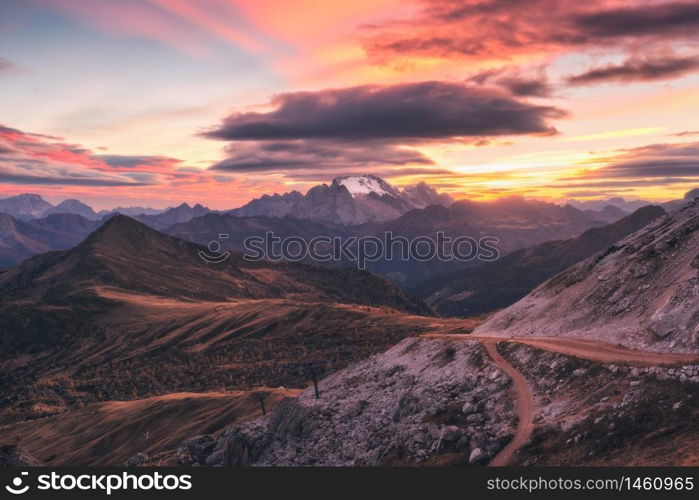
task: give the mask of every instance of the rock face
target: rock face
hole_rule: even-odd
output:
[[[699,350],[699,201],[695,201],[682,209],[660,218],[637,232],[549,280],[517,303],[498,313],[478,328],[475,332],[506,336],[515,335],[562,336],[589,338],[620,343],[627,346],[659,351],[692,352]]]
[[[320,396],[317,400],[312,387],[296,398],[284,400],[266,417],[226,430],[206,460],[207,465],[369,465],[429,463],[446,453],[455,452],[474,463],[483,463],[496,454],[513,434],[514,417],[509,378],[492,365],[483,348],[477,343],[461,342],[453,344],[436,340],[407,339],[387,351],[323,379],[319,384]],[[462,411],[468,404],[468,415]]]
[[[379,177],[372,175],[348,176],[335,178],[330,185],[324,184],[313,187],[304,195],[296,191],[283,194],[266,195],[252,201],[240,208],[230,211],[234,215],[247,217],[254,216],[280,217],[289,216],[300,219],[307,219],[321,222],[348,225],[354,225],[391,220],[396,218],[410,210],[436,204],[447,206],[455,201],[448,195],[439,193],[433,188],[423,183],[400,190]]]

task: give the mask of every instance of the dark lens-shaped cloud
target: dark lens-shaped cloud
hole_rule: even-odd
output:
[[[362,86],[340,89],[282,94],[271,102],[275,109],[264,113],[239,113],[229,116],[219,127],[203,134],[211,138],[238,141],[291,140],[302,139],[365,140],[387,140],[406,142],[423,142],[444,139],[531,134],[554,134],[557,130],[549,123],[549,119],[565,117],[566,113],[561,109],[551,106],[538,106],[518,99],[500,90],[453,83],[433,81],[389,86]]]
[[[584,33],[591,37],[602,37],[655,36],[668,35],[672,36],[687,35],[696,35],[699,28],[699,3],[692,1],[662,2],[646,3],[634,6],[610,9],[604,9],[591,13],[578,14],[574,18],[574,24]]]
[[[699,70],[699,57],[672,57],[663,59],[630,59],[619,65],[610,65],[593,69],[568,78],[568,84],[578,85],[593,84],[611,82],[629,82],[662,80],[680,77],[692,72]]]

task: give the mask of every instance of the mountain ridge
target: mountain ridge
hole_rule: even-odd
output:
[[[476,267],[437,277],[414,286],[413,292],[435,307],[440,314],[462,316],[480,315],[513,304],[545,280],[624,237],[640,229],[666,212],[659,206],[646,206],[609,225],[589,229],[573,239],[551,241],[509,253],[492,263],[485,263]]]
[[[657,219],[647,226],[546,281],[518,302],[494,315],[486,322],[477,328],[476,333],[501,336],[518,335],[556,336],[590,338],[618,343],[629,347],[656,351],[691,352],[699,351],[699,302],[695,299],[699,284],[699,199],[682,208]]]

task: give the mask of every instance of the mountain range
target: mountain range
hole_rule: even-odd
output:
[[[165,211],[141,207],[119,207],[112,210],[103,210],[96,213],[93,208],[76,199],[67,199],[54,206],[37,194],[26,193],[15,196],[0,199],[0,212],[22,220],[42,218],[52,214],[72,214],[79,215],[89,220],[98,220],[110,215],[117,213],[130,216],[139,215],[156,215]]]
[[[318,220],[300,219],[288,215],[284,217],[258,216],[242,216],[231,213],[211,213],[165,229],[167,233],[205,245],[224,234],[229,236],[220,241],[222,248],[235,251],[243,251],[243,242],[247,236],[264,236],[268,231],[281,238],[296,236],[309,240],[317,236],[348,238],[375,237],[383,241],[389,233],[394,238],[403,237],[409,239],[429,237],[436,241],[438,231],[453,239],[467,235],[477,240],[485,236],[498,238],[497,247],[502,254],[541,243],[559,237],[573,237],[588,229],[607,224],[600,217],[568,206],[562,207],[555,204],[512,197],[489,202],[458,201],[449,206],[435,205],[410,210],[397,218],[387,221],[350,225]],[[405,288],[416,285],[426,279],[476,265],[478,260],[466,262],[455,259],[420,259],[413,256],[406,260],[381,255],[378,259],[367,263],[367,269],[391,280]],[[340,266],[356,266],[356,262],[344,260],[325,264]],[[356,253],[358,244],[354,243],[348,247]],[[444,251],[451,254],[451,247],[447,244]]]
[[[392,220],[413,209],[436,205],[449,206],[454,200],[447,194],[441,194],[424,182],[402,189],[398,189],[379,177],[372,175],[348,176],[335,178],[330,185],[324,184],[313,187],[304,195],[296,190],[282,195],[265,196],[253,200],[241,208],[231,211],[233,215],[243,216],[290,217],[344,225],[357,225],[365,223]]]
[[[318,236],[360,237],[371,236],[383,239],[388,232],[397,237],[435,237],[439,230],[452,238],[468,236],[478,239],[484,235],[499,238],[498,248],[502,254],[556,238],[576,236],[586,229],[604,225],[624,214],[613,210],[583,211],[571,207],[513,197],[487,202],[462,201],[454,202],[425,184],[399,189],[374,176],[336,178],[331,185],[316,186],[303,196],[298,193],[257,199],[242,209],[226,212],[213,211],[201,205],[182,204],[158,214],[139,214],[132,217],[155,229],[204,245],[219,239],[219,235],[229,235],[221,243],[224,249],[242,251],[245,238],[271,232],[280,237],[294,236],[309,239]],[[0,245],[0,265],[5,267],[15,264],[30,255],[50,250],[62,250],[78,243],[99,225],[115,214],[109,213],[96,220],[85,216],[90,208],[76,202],[66,202],[47,210],[52,215],[39,219],[28,219],[17,216],[15,222],[6,219],[5,226],[12,226]],[[406,261],[381,258],[368,264],[368,269],[390,279],[405,288],[439,275],[472,266],[473,262],[410,259]],[[80,211],[85,221],[58,215],[59,207]],[[277,201],[297,199],[301,200],[284,214]],[[254,207],[267,207],[269,215],[245,215]],[[46,232],[39,238],[28,230],[38,225]],[[357,265],[349,261],[331,263],[341,266]],[[357,223],[368,218],[371,222]]]
[[[515,304],[497,313],[469,334],[451,332],[448,323],[434,325],[434,333],[403,340],[388,351],[340,370],[277,406],[269,414],[241,424],[233,424],[194,458],[197,465],[253,466],[508,465],[696,465],[699,406],[695,398],[699,374],[699,302],[695,299],[699,276],[699,200],[673,213],[662,215],[639,230],[555,276]],[[646,210],[649,216],[658,215],[658,206]]]
[[[506,287],[508,278],[531,273],[536,279],[512,284],[520,293],[560,267],[571,265],[510,306],[487,319],[438,318],[428,305],[370,272],[295,263],[248,262],[239,253],[216,265],[199,258],[207,247],[161,232],[122,214],[109,218],[72,249],[37,254],[0,273],[0,423],[11,460],[28,451],[50,465],[404,465],[696,464],[699,412],[695,386],[699,382],[698,301],[699,200],[663,216],[661,207],[645,207],[610,225],[575,207],[511,198],[488,203],[465,202],[414,209],[391,221],[349,226],[297,219],[209,213],[175,226],[181,229],[195,220],[204,221],[213,233],[236,225],[239,236],[286,222],[310,233],[341,227],[343,231],[396,229],[409,236],[424,231],[496,230],[513,247],[556,234],[571,234],[501,258],[503,271],[490,270],[494,283]],[[13,234],[32,230],[45,219],[22,221],[6,216]],[[474,291],[487,295],[487,278]]]

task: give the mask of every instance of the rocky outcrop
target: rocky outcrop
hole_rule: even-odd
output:
[[[699,350],[699,200],[682,209],[660,218],[644,228],[547,281],[517,303],[498,313],[477,329],[476,333],[504,336],[520,335],[582,337],[619,343],[630,347],[660,351],[695,352]]]
[[[318,400],[312,387],[298,397],[281,402],[267,417],[227,429],[219,440],[213,453],[206,458],[207,465],[327,465],[381,465],[430,463],[451,454],[459,456],[463,463],[482,464],[493,458],[512,436],[516,420],[509,378],[491,363],[484,349],[478,343],[433,341],[407,339],[388,351],[336,373],[320,382]]]

